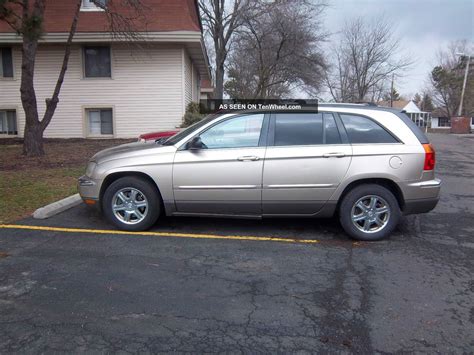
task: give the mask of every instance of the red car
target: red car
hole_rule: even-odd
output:
[[[154,141],[157,143],[161,143],[168,139],[170,137],[174,135],[180,131],[178,130],[172,130],[170,131],[162,131],[143,134],[140,135],[138,139],[139,142],[147,142]]]

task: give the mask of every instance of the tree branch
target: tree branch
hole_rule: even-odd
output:
[[[59,94],[64,80],[65,74],[67,70],[69,59],[71,52],[72,41],[76,31],[82,0],[76,0],[76,6],[75,11],[68,38],[66,45],[65,52],[61,69],[54,91],[51,99],[46,99],[46,109],[45,113],[41,122],[41,126],[43,130],[47,127],[50,122],[52,118],[56,108],[59,101]]]

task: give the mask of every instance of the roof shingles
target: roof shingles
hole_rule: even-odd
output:
[[[141,0],[145,7],[143,12],[146,17],[144,21],[136,22],[134,29],[138,31],[160,32],[179,31],[192,31],[201,32],[201,28],[195,0]],[[45,21],[44,27],[46,33],[60,33],[69,32],[75,7],[76,0],[46,0]],[[108,28],[108,22],[105,13],[100,11],[81,11],[78,23],[77,32],[107,32]],[[13,32],[13,30],[4,22],[0,20],[0,32]],[[119,9],[121,1],[117,0],[109,0],[112,6],[116,6],[117,12],[123,11]]]

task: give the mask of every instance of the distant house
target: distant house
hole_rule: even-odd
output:
[[[451,118],[447,116],[446,112],[444,110],[440,109],[435,109],[432,114],[431,124],[431,128],[435,130],[444,131],[442,130],[449,131],[451,128]],[[470,117],[470,121],[471,130],[474,130],[474,117]]]
[[[187,104],[212,93],[211,78],[199,14],[197,0],[141,0],[147,7],[147,27],[140,30],[148,43],[139,50],[120,40],[112,39],[106,28],[106,19],[104,11],[96,6],[92,0],[83,0],[80,16],[67,72],[60,96],[60,101],[52,121],[45,131],[45,137],[69,138],[74,137],[90,138],[103,137],[127,138],[151,131],[172,129],[180,125]],[[75,0],[46,0],[45,31],[38,50],[35,73],[35,82],[40,118],[45,109],[45,99],[51,96],[60,70],[66,41],[75,6]],[[21,61],[21,38],[0,20],[0,136],[23,136],[25,119],[20,97]]]
[[[443,110],[439,109],[435,109],[432,113],[431,128],[434,129],[444,130],[449,131],[451,127],[451,120]]]
[[[396,100],[391,102],[389,101],[381,101],[377,103],[379,106],[392,107],[405,111],[406,113],[418,126],[426,129],[431,119],[431,113],[422,111],[420,109],[413,100]]]

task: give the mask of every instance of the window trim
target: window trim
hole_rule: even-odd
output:
[[[403,144],[405,143],[401,140],[390,130],[376,120],[369,116],[357,113],[345,112],[337,112],[337,116],[338,115],[345,132],[347,136],[348,142],[348,144],[353,145],[369,145],[378,144],[376,145],[382,144],[387,145],[391,144],[394,145]],[[373,122],[387,132],[396,142],[386,143],[382,142],[378,143],[354,143],[350,142],[349,134],[348,133],[342,119],[342,115],[346,115],[359,116],[367,119]]]
[[[7,46],[1,45],[0,48],[1,51],[4,48],[10,48],[11,52],[12,68],[12,76],[10,77],[4,77],[3,74],[0,77],[0,81],[9,81],[16,80],[15,65],[15,56],[14,51],[15,53],[13,46]],[[3,65],[1,61],[1,60],[0,61],[0,65]],[[0,53],[0,60],[1,58],[2,54]],[[3,67],[2,70],[3,72]]]
[[[253,149],[261,148],[265,148],[268,135],[269,132],[268,127],[268,122],[270,119],[270,114],[266,112],[249,112],[249,113],[234,115],[221,120],[219,120],[206,127],[200,131],[193,134],[181,145],[179,146],[178,151],[189,151],[186,148],[187,143],[197,136],[199,136],[204,133],[208,130],[217,125],[232,119],[235,119],[246,116],[251,115],[263,114],[264,116],[262,123],[258,145],[254,147],[235,147],[219,148],[215,148],[207,149],[211,151],[235,149],[244,149],[255,148]]]
[[[94,4],[91,4],[94,6],[88,7],[84,5],[86,0],[81,0],[81,6],[80,11],[83,12],[104,12],[105,10]]]
[[[115,105],[88,105],[86,106],[82,106],[83,118],[83,128],[84,134],[82,135],[86,138],[116,138],[116,126],[115,109]],[[112,110],[112,124],[113,134],[90,134],[90,128],[88,111],[93,110],[104,110],[107,109]]]
[[[0,111],[5,112],[10,111],[14,111],[15,113],[16,126],[17,130],[17,134],[5,134],[0,132],[0,138],[11,138],[18,137],[19,135],[20,130],[19,127],[19,122],[18,107],[10,106],[2,106],[1,108],[0,106]]]
[[[270,147],[321,147],[332,146],[349,145],[346,135],[345,130],[341,131],[340,123],[338,121],[339,117],[335,112],[329,111],[308,112],[308,111],[297,112],[293,111],[285,111],[280,112],[272,112],[270,120],[268,138],[268,142],[267,146]],[[275,141],[276,115],[280,113],[309,114],[322,115],[323,139],[325,135],[325,125],[324,114],[332,114],[335,120],[339,135],[341,139],[341,143],[333,144],[321,143],[323,144],[310,144],[288,145],[275,145]]]
[[[93,43],[91,44],[85,44],[81,45],[80,54],[80,58],[82,70],[82,80],[113,80],[114,78],[114,65],[112,45],[108,44],[98,43]],[[85,51],[86,47],[107,47],[109,48],[110,58],[110,76],[96,77],[90,77],[86,76],[86,64]]]

